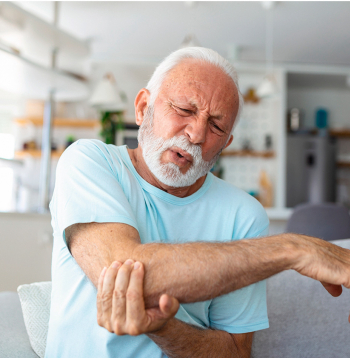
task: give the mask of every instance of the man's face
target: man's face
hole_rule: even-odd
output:
[[[164,81],[153,108],[149,108],[140,130],[140,142],[146,163],[153,174],[164,184],[177,187],[190,186],[199,178],[207,173],[215,163],[219,154],[230,138],[230,134],[238,109],[238,93],[233,81],[223,71],[212,65],[202,63],[196,60],[185,60],[173,69]]]

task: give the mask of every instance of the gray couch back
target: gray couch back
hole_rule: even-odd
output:
[[[350,325],[347,320],[350,309],[350,291],[343,288],[343,294],[337,298],[330,296],[319,282],[300,275],[293,271],[286,271],[267,280],[267,299],[270,328],[255,333],[252,352],[252,358],[350,358]],[[0,358],[39,358],[31,348],[24,324],[22,313],[17,293],[11,292],[2,292],[0,296]],[[350,249],[350,240],[340,240],[333,243]]]
[[[270,328],[255,333],[252,352],[252,358],[314,358],[350,358],[350,325],[347,320],[350,310],[350,291],[344,288],[341,296],[334,298],[327,292],[319,282],[303,276],[293,271],[285,271],[267,280],[267,302]],[[350,239],[331,242],[346,248],[350,248]]]

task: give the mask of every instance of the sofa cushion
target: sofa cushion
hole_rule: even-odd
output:
[[[344,288],[341,296],[335,298],[330,295],[319,282],[301,275],[291,269],[267,279],[267,303],[270,328],[265,330],[259,331],[254,334],[252,353],[252,358],[282,358],[309,357],[328,358],[332,357],[341,358],[348,358],[350,354],[350,325],[348,321],[350,306],[350,290]],[[350,248],[350,239],[333,241],[333,243],[346,248]]]
[[[44,358],[50,313],[51,293],[51,282],[41,282],[23,285],[22,285],[17,288],[22,307],[24,320],[27,331],[32,348],[40,358]]]
[[[0,295],[0,357],[3,358],[39,358],[38,357],[31,347],[24,323],[21,307],[18,294],[14,292],[1,292]]]

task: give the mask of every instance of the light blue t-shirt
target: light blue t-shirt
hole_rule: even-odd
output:
[[[147,358],[165,357],[159,347],[145,335],[135,336],[117,336],[98,326],[96,316],[96,289],[70,254],[65,242],[64,230],[72,224],[94,222],[115,222],[129,224],[138,230],[142,243],[159,242],[165,243],[198,241],[221,242],[262,236],[267,234],[269,222],[265,211],[257,201],[243,191],[217,178],[209,172],[202,187],[191,196],[180,198],[169,194],[149,184],[137,173],[130,159],[126,146],[107,145],[97,140],[79,140],[68,148],[61,157],[57,166],[55,191],[50,206],[54,236],[52,268],[52,301],[46,352],[46,358],[98,357]],[[206,328],[210,327],[233,333],[244,333],[268,328],[265,280],[209,301],[181,305],[176,317],[185,322]]]

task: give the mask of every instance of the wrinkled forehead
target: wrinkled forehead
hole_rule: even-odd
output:
[[[235,119],[237,113],[239,102],[238,91],[232,78],[228,75],[220,68],[212,64],[196,59],[186,59],[182,61],[171,70],[168,73],[164,80],[160,89],[160,94],[171,96],[172,95],[185,96],[189,94],[193,96],[197,94],[200,96],[204,94],[219,106],[223,106],[230,109],[230,110]]]
[[[194,83],[202,83],[206,85],[220,81],[222,87],[229,92],[236,94],[237,90],[234,82],[230,76],[225,73],[222,69],[217,66],[201,60],[195,59],[184,59],[178,64],[168,72],[162,84],[161,89],[170,85],[176,84],[180,83],[184,85],[190,85]]]

